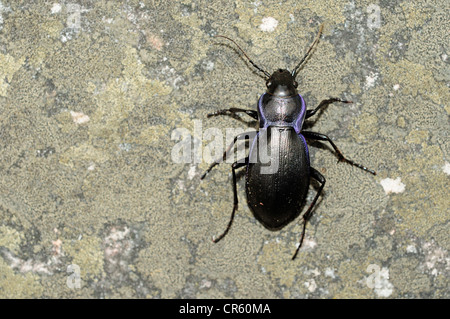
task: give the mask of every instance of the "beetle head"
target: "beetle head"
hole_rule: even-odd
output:
[[[293,75],[286,69],[278,69],[272,74],[266,82],[267,89],[267,93],[280,97],[288,97],[292,96],[297,95],[297,88],[298,84]]]

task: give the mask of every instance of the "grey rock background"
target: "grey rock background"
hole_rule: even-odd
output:
[[[441,1],[208,1],[0,1],[0,298],[373,298],[449,298],[449,103],[449,1]],[[218,245],[210,239],[224,230],[233,206],[229,165],[221,165],[202,182],[198,179],[208,163],[177,164],[170,155],[177,141],[170,138],[175,129],[185,128],[192,134],[200,122],[204,131],[208,128],[233,128],[246,129],[255,124],[226,117],[206,118],[207,114],[219,109],[233,107],[254,108],[265,83],[228,43],[211,37],[217,34],[228,35],[237,41],[253,59],[270,72],[280,67],[292,68],[303,55],[317,33],[320,22],[325,24],[323,38],[299,76],[299,90],[311,108],[327,97],[340,97],[354,101],[353,105],[333,104],[313,119],[314,130],[329,135],[345,155],[379,172],[376,177],[339,162],[327,144],[311,146],[311,164],[326,176],[327,187],[307,228],[305,244],[295,261],[290,261],[301,231],[300,219],[278,232],[270,232],[256,222],[246,204],[243,177],[238,184],[240,206],[231,231]],[[393,193],[381,185],[389,179],[399,182]]]

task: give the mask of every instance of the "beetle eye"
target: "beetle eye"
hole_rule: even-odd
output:
[[[298,86],[298,82],[296,81],[295,80],[293,84],[296,89]]]

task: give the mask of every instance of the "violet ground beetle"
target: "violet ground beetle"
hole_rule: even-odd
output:
[[[376,176],[376,172],[346,158],[328,136],[320,133],[302,130],[304,120],[310,118],[319,110],[334,102],[353,103],[337,98],[330,98],[322,101],[315,109],[307,110],[303,97],[297,91],[298,82],[295,80],[301,65],[305,62],[322,35],[323,23],[316,38],[309,48],[305,55],[292,72],[285,69],[278,69],[271,75],[252,61],[236,42],[225,36],[218,36],[233,42],[253,67],[265,75],[267,90],[260,98],[257,105],[257,110],[250,110],[235,108],[220,110],[208,115],[208,117],[220,115],[232,115],[238,113],[244,113],[259,121],[259,131],[240,134],[236,136],[221,158],[214,162],[201,177],[202,180],[215,166],[224,161],[238,140],[250,140],[250,147],[249,156],[232,164],[232,171],[234,202],[232,213],[226,229],[221,235],[212,240],[217,243],[227,234],[232,224],[238,205],[238,200],[236,182],[236,169],[246,166],[246,191],[248,204],[256,219],[269,230],[279,230],[299,216],[307,194],[311,178],[317,181],[320,185],[316,194],[308,209],[303,215],[303,228],[299,243],[292,258],[295,259],[303,242],[307,222],[311,216],[315,205],[324,187],[326,181],[323,175],[310,166],[308,146],[305,139],[330,142],[339,160],[357,167]],[[270,165],[275,164],[276,168],[272,171],[263,171],[269,166],[263,162],[261,154],[266,154],[270,159]]]

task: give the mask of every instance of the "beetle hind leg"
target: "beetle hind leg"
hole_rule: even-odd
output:
[[[206,176],[213,168],[221,163],[227,159],[231,150],[238,140],[249,140],[253,139],[256,135],[258,131],[249,131],[251,132],[247,132],[237,135],[224,153],[222,157],[214,161],[202,175],[200,178],[202,181]]]
[[[292,258],[293,261],[296,257],[302,245],[304,239],[307,221],[309,220],[312,214],[313,210],[314,207],[323,189],[326,182],[325,177],[321,174],[315,169],[311,167],[310,168],[310,177],[316,180],[317,181],[321,184],[313,200],[308,209],[303,216],[303,227],[301,237],[295,252]]]
[[[248,157],[243,161],[241,160],[233,163],[231,167],[232,168],[233,186],[234,201],[232,213],[229,221],[227,226],[225,230],[221,235],[216,238],[213,238],[213,242],[216,243],[220,241],[228,232],[231,227],[232,223],[234,219],[235,213],[238,208],[238,201],[237,188],[236,169],[247,165],[248,163]]]

